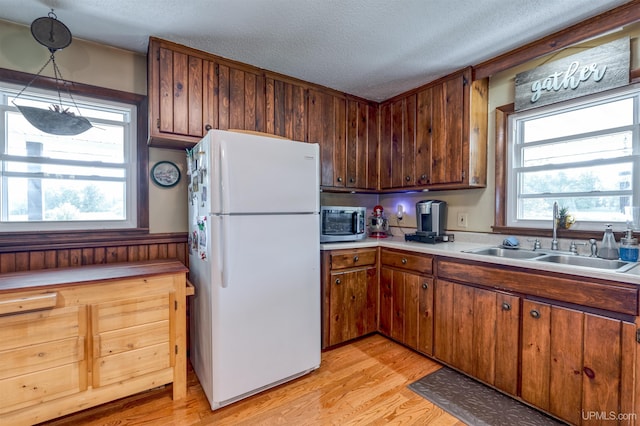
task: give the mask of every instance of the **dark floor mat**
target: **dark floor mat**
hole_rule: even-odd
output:
[[[524,426],[553,426],[566,424],[554,419],[495,390],[447,367],[444,367],[409,385],[410,389],[467,424],[475,426],[511,426],[515,425]]]

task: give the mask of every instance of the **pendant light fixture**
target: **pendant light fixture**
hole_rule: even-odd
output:
[[[17,95],[13,103],[29,123],[43,132],[56,135],[77,135],[84,132],[92,127],[91,123],[85,118],[81,116],[79,109],[68,88],[69,83],[64,80],[55,59],[55,52],[69,46],[72,40],[71,32],[63,23],[58,20],[52,9],[48,16],[35,19],[31,25],[31,34],[37,42],[48,48],[50,54],[49,58],[36,75]],[[52,64],[58,98],[58,103],[53,103],[48,109],[19,105],[15,102],[26,89],[39,77],[42,72],[50,63]],[[77,115],[62,104],[61,88],[65,90],[77,112]]]

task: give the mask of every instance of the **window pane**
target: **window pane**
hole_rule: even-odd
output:
[[[108,220],[125,220],[125,184],[121,182],[99,182],[82,180],[41,179],[19,178],[7,178],[7,216],[2,220],[14,222],[41,221],[85,221]]]
[[[552,215],[553,201],[557,201],[560,207],[567,207],[570,214],[573,215],[577,222],[584,221],[594,221],[606,223],[615,222],[621,222],[625,221],[625,207],[632,204],[632,199],[628,196],[599,196],[598,195],[575,197],[522,199],[519,205],[519,218],[525,220],[546,220],[551,221]]]
[[[524,143],[537,141],[614,128],[622,126],[628,126],[633,124],[633,98],[628,98],[612,102],[593,106],[530,120],[524,121]]]
[[[581,192],[608,191],[632,190],[632,179],[633,163],[625,163],[588,167],[569,168],[560,170],[546,170],[534,172],[527,172],[519,173],[520,187],[520,193],[524,195],[554,193]]]
[[[121,125],[117,126],[105,124],[99,124],[80,135],[61,137],[44,133],[35,128],[18,112],[10,111],[6,113],[8,128],[7,154],[11,155],[43,157],[57,159],[72,159],[78,161],[99,161],[113,163],[124,163],[124,129]]]
[[[561,164],[602,159],[616,158],[631,155],[632,153],[632,131],[624,132],[583,139],[532,146],[522,148],[522,166],[529,167],[551,164]]]

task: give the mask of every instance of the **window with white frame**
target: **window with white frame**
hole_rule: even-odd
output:
[[[564,208],[576,219],[575,229],[590,230],[604,230],[604,224],[624,225],[628,218],[629,207],[638,205],[640,201],[640,142],[639,138],[640,102],[640,87],[636,85],[624,89],[512,114],[509,118],[509,129],[507,193],[507,226],[534,228],[551,227],[553,202]]]
[[[88,119],[93,127],[83,133],[73,136],[60,136],[44,133],[29,124],[13,103],[47,109],[59,102],[58,92],[33,89],[21,93],[16,101],[20,88],[2,83],[0,87],[0,124],[2,131],[0,155],[0,232],[28,231],[125,229],[137,227],[136,182],[137,171],[136,144],[136,106],[129,103],[120,103],[74,96],[75,106],[70,100],[64,107]]]

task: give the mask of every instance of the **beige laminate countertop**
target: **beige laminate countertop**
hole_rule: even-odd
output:
[[[355,242],[341,242],[321,244],[321,250],[331,250],[376,247],[381,247],[404,250],[435,255],[502,265],[512,266],[544,271],[575,275],[612,281],[640,285],[640,264],[628,271],[623,273],[578,266],[557,264],[532,260],[528,260],[505,258],[470,253],[466,251],[497,246],[498,244],[490,242],[493,237],[487,237],[486,242],[459,241],[456,234],[456,241],[431,244],[405,241],[403,236],[397,236],[381,239],[369,238]]]

